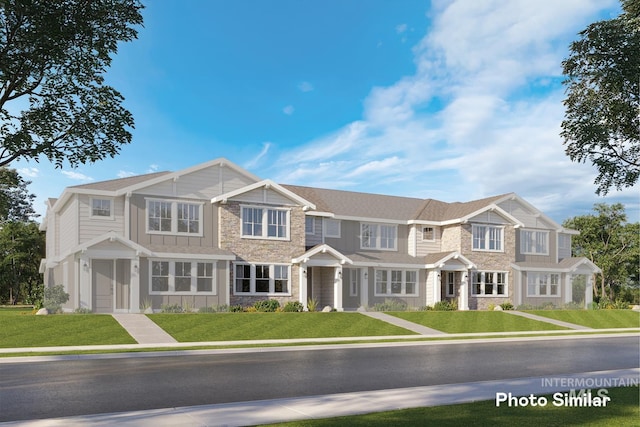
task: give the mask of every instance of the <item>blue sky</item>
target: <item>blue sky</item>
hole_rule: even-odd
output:
[[[57,169],[45,162],[22,161],[12,164],[32,183],[29,189],[37,195],[36,210],[43,214],[46,197],[58,197],[67,186],[162,170],[177,170],[223,156],[259,176],[281,183],[456,201],[465,201],[514,191],[560,223],[568,217],[589,213],[595,202],[624,202],[630,219],[637,222],[640,202],[636,187],[601,198],[595,195],[593,166],[573,163],[565,156],[559,132],[563,115],[561,61],[567,54],[569,42],[590,22],[619,15],[618,0],[498,0],[494,1],[282,0],[165,0],[147,3],[138,40],[121,46],[106,79],[123,94],[136,122],[132,141],[116,158],[78,167]]]

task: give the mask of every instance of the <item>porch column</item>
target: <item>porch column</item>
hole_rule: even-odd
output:
[[[136,257],[131,260],[130,265],[130,300],[129,313],[140,313],[140,278],[139,274],[140,266],[140,261],[139,257]]]
[[[564,296],[564,304],[572,302],[572,286],[573,276],[569,273],[565,273],[564,276],[564,289],[565,287]]]
[[[343,280],[342,282],[343,269],[341,265],[340,267],[335,267],[334,272],[334,308],[338,311],[343,311],[342,298],[343,294],[342,289]]]
[[[460,296],[458,306],[458,310],[469,310],[468,302],[469,286],[469,276],[468,272],[464,272],[462,277],[460,291]]]
[[[589,307],[593,301],[593,274],[588,274],[590,275],[586,275],[585,297],[585,308],[589,309]]]
[[[303,304],[304,310],[308,310],[307,303],[308,299],[307,290],[307,265],[303,263],[300,263],[299,268],[299,302]]]
[[[361,294],[360,292],[361,298],[360,305],[363,307],[369,307],[369,299],[368,292],[369,288],[368,283],[368,267],[363,268],[359,269],[360,275],[360,286]]]

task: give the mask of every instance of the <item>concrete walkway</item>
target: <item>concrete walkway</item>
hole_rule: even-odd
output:
[[[139,344],[163,344],[176,343],[177,341],[153,322],[145,314],[111,314],[115,319]]]
[[[495,402],[497,393],[510,393],[514,396],[544,395],[576,388],[573,383],[589,381],[598,384],[614,381],[618,384],[637,384],[640,368],[591,372],[574,374],[489,381],[346,393],[295,398],[254,401],[234,403],[158,409],[139,411],[0,423],[0,426],[57,427],[111,426],[116,425],[126,427],[187,426],[241,426],[276,423],[290,421],[318,419],[411,408],[437,406],[491,400]]]
[[[553,324],[559,326],[565,327],[570,329],[579,330],[592,330],[593,328],[562,321],[553,319],[546,317],[518,311],[510,310],[506,310],[503,312],[539,321]]]
[[[445,335],[444,332],[426,327],[403,319],[380,312],[358,312],[361,314],[366,315],[372,318],[380,320],[394,325],[417,333],[421,335]]]

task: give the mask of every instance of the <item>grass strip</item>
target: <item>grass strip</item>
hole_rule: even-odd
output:
[[[525,312],[548,318],[563,321],[597,329],[618,328],[635,328],[640,327],[640,312],[629,310],[610,310],[533,310]]]

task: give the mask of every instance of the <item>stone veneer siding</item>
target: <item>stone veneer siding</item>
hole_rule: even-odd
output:
[[[477,265],[479,271],[502,271],[507,272],[507,296],[493,297],[476,296],[472,295],[472,290],[471,275],[469,275],[469,284],[468,288],[469,296],[469,309],[481,310],[486,309],[491,304],[498,305],[507,301],[514,302],[514,272],[511,268],[512,262],[515,262],[516,250],[516,231],[512,225],[504,225],[504,239],[503,244],[504,252],[496,252],[472,251],[472,224],[464,224],[459,228],[461,233],[460,239],[461,249],[461,253],[471,261]]]
[[[286,302],[299,300],[299,266],[291,264],[291,260],[305,252],[305,214],[301,207],[288,207],[290,210],[289,225],[290,223],[289,240],[249,239],[241,237],[241,205],[245,203],[230,201],[226,204],[221,204],[219,211],[219,222],[220,226],[219,239],[219,247],[234,252],[239,262],[258,264],[286,264],[291,265],[289,280],[290,295],[284,296],[249,295],[235,295],[234,288],[234,262],[231,263],[230,280],[230,305],[252,306],[256,301],[268,299],[277,299],[283,306]],[[252,206],[263,206],[267,208],[273,208],[274,206],[255,203],[246,203]]]

